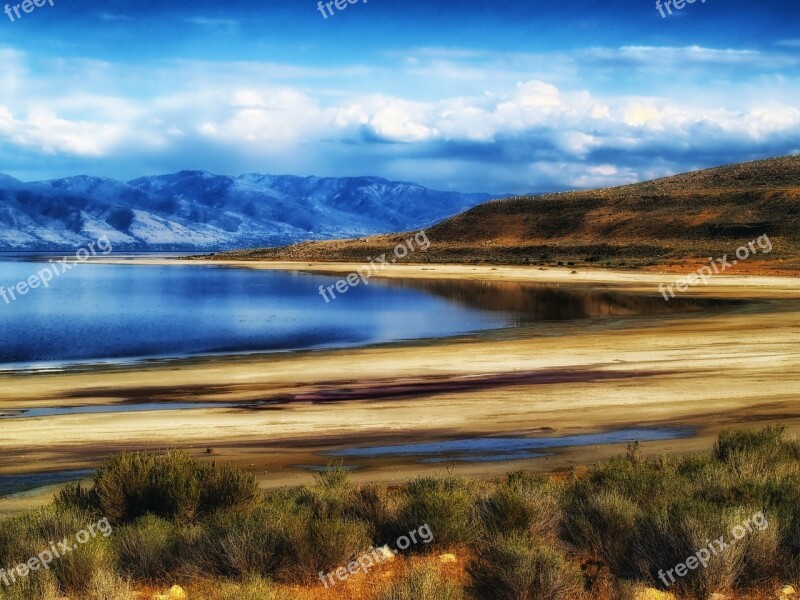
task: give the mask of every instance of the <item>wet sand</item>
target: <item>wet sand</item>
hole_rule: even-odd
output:
[[[148,362],[135,366],[101,366],[43,374],[0,373],[0,411],[69,406],[139,404],[146,402],[199,402],[238,403],[242,406],[147,412],[77,414],[0,420],[0,475],[93,468],[114,451],[181,447],[199,456],[232,461],[256,473],[265,488],[310,482],[313,466],[323,466],[332,460],[325,452],[363,446],[440,441],[483,436],[566,436],[645,427],[687,427],[691,437],[642,443],[644,453],[683,452],[709,448],[720,429],[731,426],[759,427],[779,422],[800,433],[800,380],[796,373],[800,353],[800,277],[718,276],[711,285],[692,288],[692,296],[769,300],[721,312],[597,319],[568,323],[548,323],[453,338],[348,349]],[[428,279],[450,278],[495,281],[525,281],[613,291],[657,293],[658,282],[675,280],[674,274],[504,267],[394,265],[380,276]],[[522,468],[548,471],[592,462],[624,451],[624,443],[549,450],[550,456],[510,461],[471,463],[460,462],[420,463],[417,457],[346,457],[357,481],[398,481],[414,474],[451,471],[458,474],[487,477]],[[292,269],[332,273],[351,273],[358,264],[243,263],[228,266]],[[0,512],[12,512],[48,500],[53,490],[16,499],[0,499]],[[177,261],[136,260],[153,264],[172,264]]]

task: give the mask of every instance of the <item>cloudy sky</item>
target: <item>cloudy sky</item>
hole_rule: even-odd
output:
[[[375,175],[462,191],[531,192],[626,183],[692,169],[800,151],[800,4],[795,0],[701,0],[663,19],[651,0],[493,0],[367,0],[323,19],[315,0],[137,1],[56,0],[13,22],[0,12],[0,171],[28,181],[83,173],[125,179],[192,168],[233,175],[251,171],[329,176]]]

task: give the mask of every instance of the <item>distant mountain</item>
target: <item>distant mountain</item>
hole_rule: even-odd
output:
[[[426,229],[431,246],[406,258],[413,262],[467,263],[484,262],[517,264],[631,266],[680,265],[685,261],[733,255],[737,248],[765,234],[771,240],[775,250],[750,259],[738,269],[753,268],[761,260],[777,271],[800,270],[800,156],[788,156],[697,171],[622,187],[508,198],[483,204]],[[236,253],[235,257],[323,261],[350,260],[362,261],[364,256],[375,256],[403,240],[407,235],[370,236],[367,242],[341,240],[294,245],[289,247]]]
[[[254,173],[234,177],[222,176],[200,171],[184,171],[173,174],[140,178],[127,182],[85,175],[27,184],[0,173],[0,250],[71,250],[103,235],[107,235],[116,250],[216,250],[285,244],[307,240],[333,239],[415,229],[435,223],[489,199],[490,195],[435,191],[413,183],[389,181],[378,177],[328,178],[266,175]]]

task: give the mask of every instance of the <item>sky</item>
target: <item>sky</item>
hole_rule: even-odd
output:
[[[0,13],[0,171],[26,181],[86,174],[126,180],[187,169],[234,175],[250,172],[326,176],[379,176],[447,190],[528,193],[624,184],[689,170],[800,152],[800,3],[796,0],[702,0],[660,12],[652,0],[460,0],[358,0],[331,14],[315,0],[179,1],[53,0],[29,13]]]

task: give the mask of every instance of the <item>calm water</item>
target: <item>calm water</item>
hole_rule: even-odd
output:
[[[0,476],[0,498],[9,497],[25,497],[29,492],[32,496],[46,486],[60,486],[67,483],[80,481],[91,477],[94,471],[90,469],[75,470],[48,472],[29,474]]]
[[[470,438],[438,442],[362,447],[326,452],[328,456],[347,458],[403,457],[416,456],[421,463],[432,463],[456,461],[467,462],[497,462],[540,457],[548,455],[541,450],[579,446],[617,444],[636,440],[641,441],[667,440],[688,437],[693,431],[687,428],[673,427],[675,428],[623,429],[603,433],[566,436],[516,437],[498,437]]]
[[[326,305],[318,292],[319,286],[334,284],[338,277],[302,273],[221,268],[206,265],[157,267],[152,266],[80,264],[53,279],[48,288],[40,287],[8,303],[0,297],[0,368],[54,368],[65,364],[332,347],[454,335],[530,322],[706,309],[709,304],[685,300],[666,303],[659,297],[628,296],[511,284],[485,284],[477,282],[370,281],[368,286],[358,285]],[[44,268],[48,264],[8,258],[0,260],[0,285],[10,288]]]

